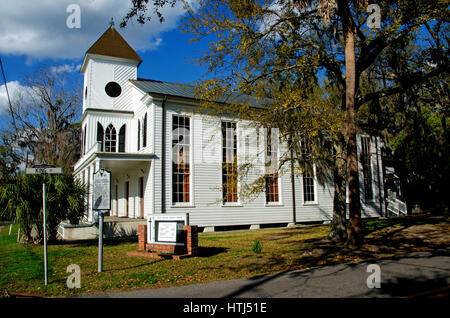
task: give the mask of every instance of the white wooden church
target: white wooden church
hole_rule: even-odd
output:
[[[112,25],[86,52],[80,71],[84,74],[81,157],[74,167],[74,175],[84,181],[89,190],[87,221],[93,221],[92,198],[93,173],[102,168],[111,171],[111,216],[134,218],[146,218],[152,213],[189,213],[190,224],[208,228],[223,226],[277,224],[294,222],[293,195],[290,173],[272,174],[267,179],[266,191],[251,199],[240,196],[241,182],[232,182],[235,165],[257,157],[261,165],[256,164],[252,176],[264,173],[264,164],[268,156],[278,157],[283,149],[283,145],[268,154],[266,149],[269,138],[244,122],[226,117],[207,117],[193,110],[198,106],[192,86],[138,78],[138,68],[143,61]],[[384,214],[383,179],[381,156],[381,142],[377,137],[358,136],[358,158],[366,158],[360,164],[362,217],[376,217]],[[304,175],[295,177],[295,222],[326,221],[332,220],[333,184],[319,185],[314,175]],[[236,158],[237,162],[230,163],[228,158]]]

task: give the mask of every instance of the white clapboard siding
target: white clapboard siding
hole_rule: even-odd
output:
[[[165,213],[174,213],[184,211],[190,213],[190,223],[202,226],[237,225],[248,224],[283,223],[292,222],[292,200],[290,174],[287,173],[281,176],[280,187],[280,194],[281,200],[280,204],[270,206],[265,203],[265,194],[263,193],[251,200],[241,200],[240,206],[221,206],[221,157],[222,149],[220,123],[220,119],[192,114],[188,108],[168,103],[166,111],[166,148],[165,155],[166,159],[165,192]],[[191,192],[191,206],[181,208],[172,206],[171,171],[171,140],[172,118],[173,114],[184,114],[191,118],[191,133],[193,137],[191,144],[194,161],[191,167],[191,180],[193,188]],[[296,181],[296,221],[311,221],[330,220],[332,212],[332,201],[333,187],[323,187],[317,185],[318,204],[312,205],[303,205],[302,186],[302,181],[300,176]],[[255,128],[247,127],[245,123],[238,123],[238,155],[241,160],[245,158],[244,145],[246,135],[256,135]],[[248,175],[247,182],[251,182],[264,171],[261,161],[261,167],[256,166]],[[263,139],[259,143],[253,142],[250,148],[250,153],[254,154],[258,152],[256,148],[258,143],[263,148]],[[160,173],[156,171],[155,176],[155,192],[157,198]],[[157,206],[161,199],[155,198],[156,206],[155,211],[160,212],[162,208]],[[161,136],[156,132],[156,137]]]
[[[200,226],[220,226],[283,223],[293,222],[293,203],[289,162],[283,169],[279,177],[279,203],[267,205],[264,191],[247,199],[241,196],[237,205],[223,206],[221,202],[222,170],[222,143],[221,120],[232,120],[237,122],[238,144],[238,164],[252,163],[245,178],[240,181],[238,191],[244,189],[245,183],[250,184],[264,174],[265,150],[265,138],[263,129],[256,129],[249,121],[237,121],[232,118],[205,115],[194,112],[197,101],[168,95],[148,93],[129,81],[137,78],[137,65],[109,58],[91,57],[86,65],[83,88],[87,88],[87,97],[83,94],[83,115],[82,128],[85,129],[86,143],[85,151],[92,155],[97,136],[97,122],[100,122],[105,130],[109,124],[113,124],[118,135],[121,127],[126,123],[126,136],[125,149],[126,153],[152,154],[156,155],[150,162],[136,163],[113,171],[112,190],[113,215],[126,216],[125,182],[129,182],[129,218],[140,217],[139,178],[144,177],[144,216],[155,213],[173,213],[186,212],[190,214],[190,223]],[[173,205],[172,200],[172,118],[174,114],[190,117],[191,150],[190,167],[190,202],[185,205]],[[311,203],[304,202],[303,193],[303,178],[298,174],[295,178],[295,222],[328,221],[332,219],[334,187],[332,183],[321,185],[315,182],[315,201]],[[381,141],[372,137],[371,142],[371,159],[373,200],[364,200],[364,184],[360,181],[362,218],[379,216],[383,209],[383,179],[381,160]],[[93,172],[102,164],[97,160],[82,163],[87,159],[85,154],[78,163],[77,177],[92,185]],[[114,80],[122,86],[122,94],[116,98],[109,97],[105,92],[105,84]],[[147,147],[142,147],[143,119],[147,113]],[[138,123],[139,119],[141,123],[141,146],[138,151]],[[358,159],[361,152],[361,139],[359,135],[357,139]],[[279,153],[286,151],[286,144],[280,143]],[[362,165],[359,161],[359,178],[363,180]],[[163,117],[163,99],[165,104]],[[166,128],[163,133],[163,122]],[[118,192],[116,197],[116,184]]]
[[[123,63],[119,64],[114,64],[114,80],[122,86],[122,92],[120,96],[113,100],[114,109],[121,110],[132,110],[132,93],[131,89],[130,89],[132,85],[129,80],[136,79],[137,75],[137,70],[135,66]]]
[[[132,98],[131,83],[128,81],[137,79],[137,66],[131,63],[119,62],[106,59],[94,58],[90,58],[86,70],[85,76],[87,91],[87,97],[85,107],[89,108],[115,110],[132,110]],[[116,98],[112,98],[106,94],[105,89],[106,84],[112,81],[116,82],[122,87],[121,95]]]
[[[114,65],[106,61],[94,60],[94,58],[91,62],[90,75],[91,77],[90,94],[88,90],[88,95],[90,95],[89,102],[89,107],[97,109],[106,109],[110,110],[113,109],[113,99],[108,96],[105,91],[105,87],[107,83],[114,79]]]

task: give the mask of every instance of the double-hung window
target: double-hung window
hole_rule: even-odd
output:
[[[237,165],[237,146],[236,123],[232,122],[225,121],[221,123],[222,137],[222,201],[224,204],[233,202],[234,203],[238,203],[238,188]]]
[[[190,160],[189,162],[191,148],[190,141],[190,118],[182,116],[174,115],[172,119],[172,201],[174,204],[179,203],[190,203]]]
[[[265,177],[266,199],[266,203],[279,203],[279,186],[278,163],[278,129],[270,128],[272,129],[266,130],[266,150]]]
[[[372,200],[373,198],[372,180],[371,163],[370,141],[370,137],[366,136],[361,136],[361,161],[363,169],[364,187],[364,192],[365,200]]]
[[[314,167],[311,160],[311,146],[309,142],[303,141],[302,143],[301,152],[305,167],[303,171],[303,199],[304,203],[315,203],[316,201],[315,189],[314,172]]]

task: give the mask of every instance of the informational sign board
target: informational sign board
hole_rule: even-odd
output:
[[[189,213],[178,213],[174,214],[170,213],[171,214],[153,214],[148,217],[148,234],[147,241],[150,243],[158,243],[178,245],[183,245],[184,240],[183,233],[185,225],[189,225]]]
[[[111,174],[108,170],[101,169],[93,174],[93,210],[111,210],[111,196],[110,198],[111,190]]]
[[[158,222],[157,227],[158,227],[157,234],[158,241],[176,242],[176,240],[177,222]]]

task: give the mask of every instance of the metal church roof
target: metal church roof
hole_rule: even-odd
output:
[[[149,79],[138,78],[137,80],[130,80],[130,82],[143,92],[153,94],[164,95],[178,97],[190,99],[199,99],[195,95],[195,88],[193,85],[176,83],[172,83]],[[222,103],[250,103],[251,106],[256,107],[261,107],[260,103],[257,102],[256,98],[248,95],[232,94],[231,96],[223,97],[215,102]]]

